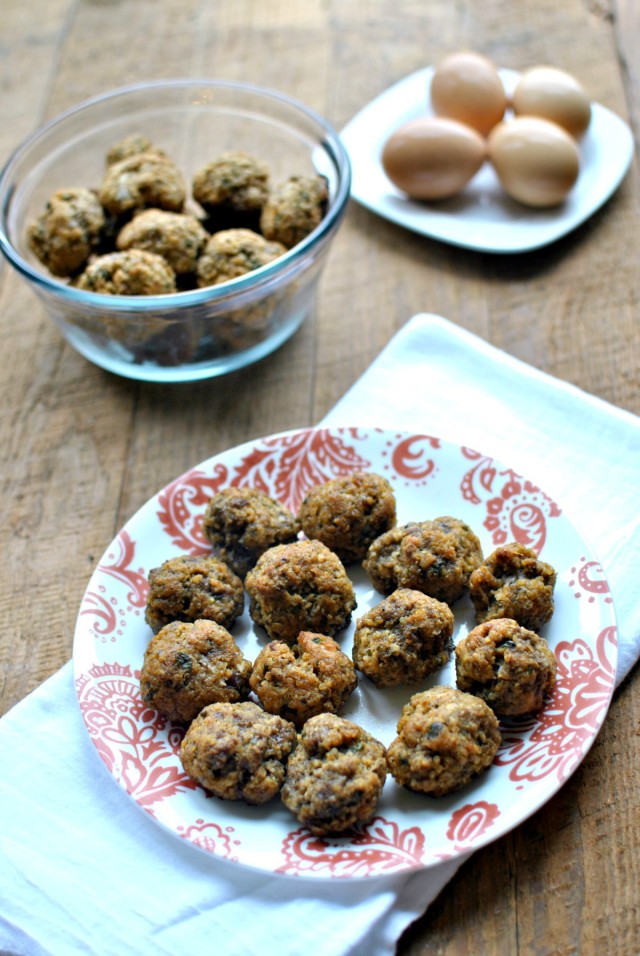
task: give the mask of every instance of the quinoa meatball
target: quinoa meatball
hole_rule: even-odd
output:
[[[477,535],[463,522],[448,515],[427,521],[410,523],[394,528],[378,537],[371,545],[363,565],[375,588],[383,594],[389,594],[397,588],[415,589],[450,604],[458,600],[467,588],[469,577],[482,561],[482,551]]]
[[[42,214],[28,228],[28,240],[30,248],[53,275],[64,277],[75,275],[83,270],[92,253],[98,248],[106,221],[104,211],[95,193],[84,187],[57,190],[49,199]]]
[[[74,283],[77,288],[105,295],[123,295],[132,296],[172,294],[176,291],[175,273],[162,257],[142,250],[133,249],[121,252],[106,253],[92,260]]]
[[[308,720],[299,735],[297,746],[289,758],[286,780],[281,792],[282,801],[298,820],[315,835],[340,834],[349,828],[366,824],[373,817],[387,774],[384,746],[358,725],[333,714],[320,714]]]
[[[219,284],[246,274],[267,264],[286,252],[286,248],[279,243],[270,241],[249,229],[226,229],[215,233],[208,239],[198,261],[196,273],[198,286],[203,287]]]
[[[121,229],[116,239],[116,245],[118,250],[141,249],[162,256],[178,276],[195,272],[198,257],[207,239],[208,235],[199,221],[193,216],[182,213],[175,213],[157,209],[147,209],[139,213]]]
[[[125,216],[146,208],[157,208],[175,212],[182,212],[186,197],[186,188],[184,178],[173,161],[169,157],[157,152],[134,153],[108,166],[99,191],[99,200],[107,211],[116,217]]]
[[[247,696],[249,691],[248,681],[251,671],[251,662],[243,658],[241,650],[227,630],[213,621],[200,620],[193,622],[175,621],[165,626],[150,641],[146,649],[140,675],[141,695],[146,704],[172,720],[189,723],[206,705],[217,702],[235,702]]]
[[[235,703],[215,703],[205,707],[192,722],[183,739],[180,754],[183,767],[188,775],[220,799],[242,801],[254,805],[262,804],[270,800],[279,792],[284,780],[287,759],[296,742],[296,733],[294,725],[277,716],[267,714],[252,702]]]
[[[446,664],[451,653],[454,616],[448,605],[415,590],[399,588],[356,622],[352,657],[356,667],[378,687],[386,687],[417,683]]]
[[[357,686],[357,677],[353,663],[333,638],[303,630],[299,635],[296,645],[290,646],[281,641],[272,641],[263,648],[255,661],[250,679],[250,685],[265,710],[291,721],[299,728],[310,718],[324,712],[338,713]]]
[[[289,509],[259,489],[230,487],[221,490],[209,500],[203,518],[203,532],[211,544],[214,555],[229,565],[243,579],[249,570],[254,567],[259,557],[272,546],[296,541],[298,533],[298,522]]]
[[[108,151],[106,157],[106,164],[109,166],[135,155],[143,153],[152,153],[156,155],[164,155],[163,151],[154,145],[146,136],[137,133],[126,136],[112,146]]]
[[[260,212],[269,194],[269,169],[266,163],[244,151],[237,150],[226,152],[215,158],[195,173],[192,183],[192,193],[195,200],[209,213],[217,213],[221,208],[238,213]]]
[[[321,221],[325,215],[328,198],[327,180],[321,176],[292,176],[273,191],[264,205],[260,219],[260,230],[266,238],[280,242],[287,248],[291,248],[307,236]]]
[[[307,493],[298,510],[298,518],[303,531],[308,538],[321,541],[337,554],[344,563],[361,560],[366,556],[369,546],[381,534],[393,527],[396,521],[396,503],[392,487],[385,478],[373,473],[357,472],[352,474],[327,481],[314,487]]]
[[[300,540],[289,544],[277,545],[264,553],[245,579],[245,586],[250,598],[250,614],[255,623],[265,628],[270,638],[293,644],[301,631],[308,630],[333,637],[350,623],[352,612],[356,605],[354,590],[338,557],[319,541]]]
[[[545,562],[539,561],[534,551],[520,544],[513,542],[497,548],[471,575],[469,581],[470,596],[476,611],[476,622],[480,623],[497,618],[512,618],[526,628],[537,631],[551,618],[554,608],[553,594],[557,575],[553,567]]]
[[[477,697],[448,686],[438,686],[414,695],[404,707],[397,725],[398,735],[388,748],[387,755],[388,769],[397,783],[409,790],[435,797],[446,795],[461,788],[490,766],[498,750],[501,739],[498,721],[490,707]]]
[[[545,698],[554,689],[557,669],[555,656],[544,638],[518,624],[515,620],[505,618],[491,620],[478,625],[459,641],[455,649],[456,681],[458,688],[481,697],[498,715],[515,716],[536,712],[544,706]]]
[[[156,634],[165,625],[172,621],[193,621],[199,619],[210,620],[229,629],[244,610],[244,591],[241,579],[223,562],[211,556],[180,555],[167,560],[149,572],[149,590],[146,603],[145,620]]]

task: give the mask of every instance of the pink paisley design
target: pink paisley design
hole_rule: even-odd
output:
[[[583,757],[586,745],[592,741],[605,715],[615,679],[614,667],[609,658],[609,651],[616,645],[616,628],[610,626],[603,629],[597,637],[595,653],[583,639],[559,643],[555,649],[558,663],[556,687],[548,703],[540,713],[529,717],[504,723],[502,747],[496,759],[497,764],[511,767],[509,775],[514,782],[535,781],[553,773],[561,783],[570,775]],[[520,734],[530,730],[527,741]]]
[[[117,602],[112,596],[109,600],[105,596],[106,590],[105,586],[99,586],[98,591],[87,591],[83,599],[79,612],[80,616],[86,616],[94,619],[89,627],[89,632],[94,636],[105,640],[110,634],[112,640],[116,640],[114,634],[118,624]]]
[[[528,547],[540,554],[546,540],[548,520],[561,514],[559,507],[533,483],[522,478],[510,469],[499,470],[493,459],[484,456],[468,448],[462,448],[463,456],[478,463],[464,475],[461,485],[461,489],[464,499],[478,505],[485,503],[487,515],[483,523],[485,528],[491,533],[493,543],[497,546],[508,541],[515,541]]]
[[[456,850],[461,851],[470,846],[488,829],[492,826],[501,813],[497,805],[483,801],[479,801],[474,804],[467,804],[454,812],[451,817],[447,829],[447,839],[454,843]]]
[[[126,530],[122,530],[116,538],[114,542],[118,549],[118,555],[108,554],[107,558],[112,559],[110,563],[102,562],[99,566],[99,570],[132,587],[126,598],[134,608],[144,608],[148,592],[148,583],[143,569],[133,570],[131,566],[135,556],[135,543]]]
[[[353,445],[343,442],[343,435],[358,439],[358,429],[308,430],[260,441],[235,469],[231,483],[238,486],[258,488],[274,497],[295,511],[310,488],[327,480],[369,467],[370,461],[360,456]]]
[[[130,666],[114,663],[94,666],[76,682],[81,711],[90,736],[102,759],[114,777],[137,802],[150,812],[152,805],[180,791],[195,789],[196,785],[182,770],[176,757],[183,732],[172,725],[143,702],[139,692],[139,671],[132,672]]]
[[[286,861],[274,871],[291,875],[320,874],[335,878],[350,876],[362,877],[405,870],[419,866],[423,858],[425,846],[424,835],[417,826],[402,830],[396,824],[378,815],[364,828],[351,831],[349,836],[327,840],[314,836],[304,827],[290,833],[283,842],[282,851]]]
[[[207,553],[211,550],[202,530],[202,514],[207,503],[211,497],[228,484],[228,469],[223,464],[216,464],[214,476],[208,476],[195,468],[167,486],[159,496],[158,518],[162,526],[175,545],[183,552],[195,555]]]
[[[148,590],[148,583],[142,569],[134,570],[131,566],[135,556],[135,543],[126,531],[122,530],[113,543],[113,550],[107,554],[105,559],[98,567],[98,572],[123,583],[130,588],[126,596],[128,606],[121,608],[113,592],[107,600],[108,588],[103,584],[98,584],[97,589],[86,593],[79,614],[93,618],[93,623],[90,627],[90,631],[97,639],[114,641],[121,636],[126,625],[128,616],[145,607]]]
[[[194,823],[188,826],[178,825],[177,830],[179,836],[197,847],[215,855],[234,861],[238,859],[234,847],[240,844],[240,840],[232,839],[231,835],[235,833],[235,828],[230,826],[223,828],[214,822],[197,819]]]
[[[394,471],[399,475],[413,483],[419,482],[424,483],[435,471],[435,462],[428,455],[427,448],[439,448],[441,444],[439,439],[424,435],[416,435],[403,438],[394,448],[391,455],[391,461]]]
[[[612,604],[608,583],[604,576],[602,566],[596,560],[590,560],[583,556],[571,570],[572,577],[569,581],[569,587],[574,588],[574,596],[579,599],[586,596],[588,602],[592,603],[605,594],[604,601]]]

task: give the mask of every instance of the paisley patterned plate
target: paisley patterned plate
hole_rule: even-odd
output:
[[[355,427],[296,431],[253,441],[212,458],[179,477],[143,506],[111,543],[92,576],[79,611],[74,641],[74,664],[78,698],[88,734],[116,782],[162,826],[205,852],[266,871],[309,878],[362,878],[432,866],[493,841],[529,816],[555,793],[583,759],[603,722],[613,692],[616,661],[616,628],[611,597],[599,563],[556,504],[543,491],[507,467],[471,449],[448,444],[435,437]],[[174,554],[208,552],[200,521],[209,497],[227,485],[260,487],[295,510],[310,486],[354,470],[372,470],[389,478],[396,493],[399,524],[448,514],[465,520],[480,537],[485,553],[511,539],[529,545],[558,571],[555,614],[543,632],[557,656],[558,678],[555,692],[540,715],[502,722],[503,742],[492,767],[473,783],[455,794],[436,800],[404,791],[389,777],[371,824],[340,838],[318,839],[302,828],[277,799],[259,808],[218,800],[193,783],[184,773],[177,753],[183,732],[141,702],[138,673],[151,632],[144,620],[148,570]],[[363,725],[387,746],[392,741],[401,707],[412,694],[435,683],[456,684],[453,662],[418,687],[378,690],[363,676],[343,715]],[[246,658],[253,659],[267,639],[245,612],[232,631]],[[349,567],[359,603],[354,619],[383,598],[372,589],[361,568]],[[472,606],[467,596],[455,606],[457,640],[473,626]],[[338,638],[347,654],[351,649],[353,625]]]

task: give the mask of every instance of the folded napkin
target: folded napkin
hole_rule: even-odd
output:
[[[321,956],[390,956],[404,928],[426,908],[462,862],[461,858],[415,874],[349,881],[307,881],[263,874],[207,856],[162,830],[114,784],[85,732],[75,697],[70,663],[0,720],[0,951],[25,956],[117,956],[130,952],[140,956],[215,951],[224,956],[294,956],[307,950]],[[321,425],[372,425],[435,435],[474,448],[502,461],[537,483],[561,505],[601,559],[616,603],[619,628],[619,681],[640,654],[640,605],[632,599],[640,556],[637,482],[640,471],[640,420],[516,360],[436,316],[414,316]]]

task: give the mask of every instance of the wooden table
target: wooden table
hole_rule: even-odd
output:
[[[277,353],[248,370],[219,379],[169,388],[119,379],[91,365],[67,346],[38,303],[5,262],[0,271],[2,501],[2,604],[5,627],[0,638],[0,706],[4,712],[70,658],[76,612],[91,571],[113,535],[149,496],[188,467],[228,447],[261,435],[315,423],[329,410],[413,313],[435,311],[518,357],[632,412],[640,413],[638,174],[635,165],[614,197],[579,230],[543,250],[510,258],[464,251],[401,230],[352,203],[322,281],[316,315]],[[481,49],[502,66],[520,69],[543,61],[562,66],[579,77],[596,99],[638,127],[640,120],[640,9],[634,0],[490,0],[446,4],[437,0],[241,0],[213,3],[208,0],[2,0],[0,56],[0,159],[45,119],[95,93],[143,79],[205,75],[264,84],[295,96],[328,117],[338,129],[385,87],[455,48]],[[640,720],[640,676],[636,670],[618,691],[603,729],[587,759],[555,798],[513,833],[474,855],[398,945],[401,954],[523,954],[637,954],[640,950],[640,774],[637,760]]]

